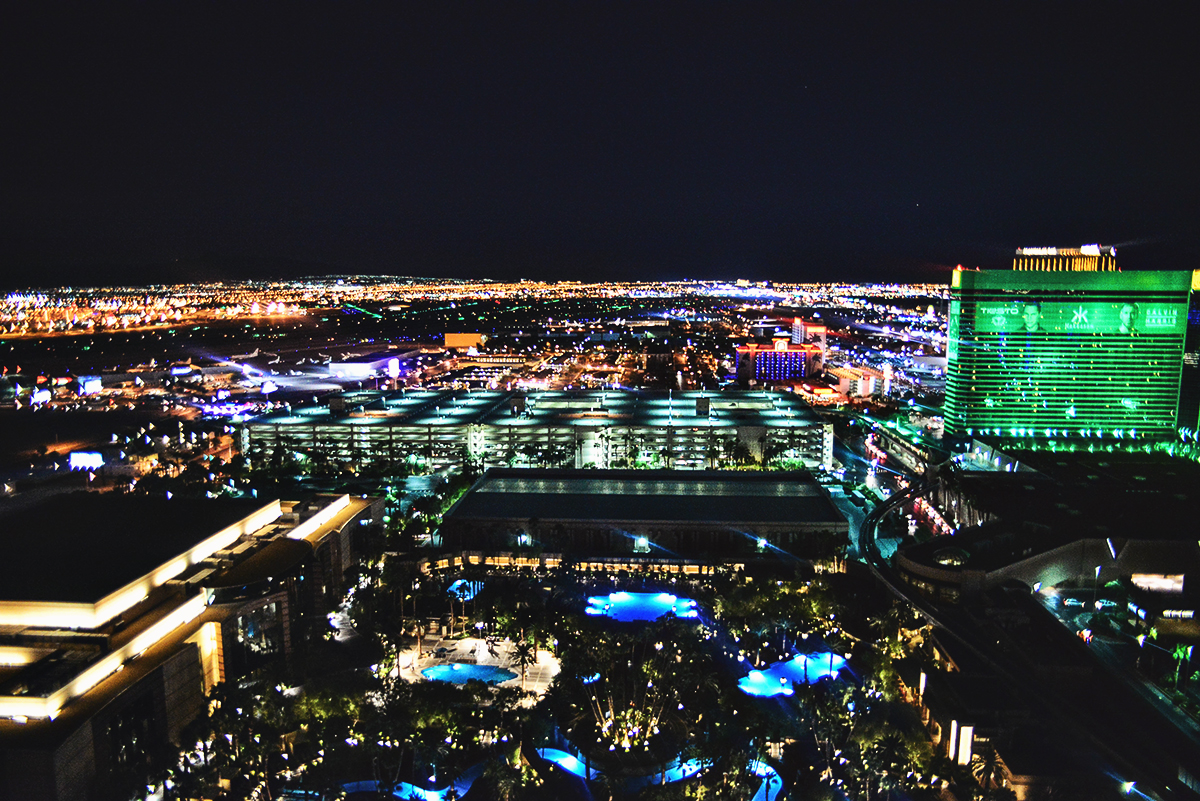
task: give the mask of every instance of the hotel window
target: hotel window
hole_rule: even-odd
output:
[[[238,618],[238,642],[243,645],[248,656],[259,656],[266,657],[279,653],[282,646],[282,623],[278,603],[271,602]]]

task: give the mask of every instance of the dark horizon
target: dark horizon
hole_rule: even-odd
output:
[[[818,10],[768,2],[734,6],[659,3],[642,5],[353,8],[341,6],[24,7],[4,13],[5,120],[0,139],[9,158],[0,227],[0,282],[5,288],[297,277],[318,273],[567,280],[945,281],[954,265],[1006,268],[1017,246],[1117,245],[1120,269],[1194,269],[1200,260],[1197,55],[1189,39],[1192,19],[1178,9],[1102,4],[904,7],[865,4]]]

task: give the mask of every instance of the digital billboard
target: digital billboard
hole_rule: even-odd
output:
[[[1110,272],[962,271],[955,274],[951,286],[945,419],[947,431],[956,435],[1053,440],[1057,442],[1132,440],[1174,436],[1192,276],[1191,272]]]
[[[1133,299],[1112,302],[1050,301],[1033,298],[1012,299],[1014,300],[981,301],[976,304],[974,325],[976,333],[1044,333],[1181,334],[1186,333],[1187,309],[1176,304],[1143,302]]]

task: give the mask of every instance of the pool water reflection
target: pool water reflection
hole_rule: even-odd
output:
[[[467,664],[444,664],[430,667],[421,671],[422,676],[430,680],[463,684],[471,680],[478,680],[488,684],[498,684],[518,677],[514,672],[494,666]]]
[[[695,619],[699,617],[698,604],[694,599],[682,598],[669,593],[642,593],[621,591],[605,596],[593,596],[588,598],[587,615],[604,616],[622,622],[651,621],[670,615],[685,619]]]
[[[739,687],[748,694],[767,697],[778,695],[793,695],[795,683],[804,683],[813,684],[825,677],[836,677],[837,673],[845,666],[846,660],[841,656],[831,653],[798,655],[790,660],[779,662],[762,671],[752,670],[749,675],[739,680]]]

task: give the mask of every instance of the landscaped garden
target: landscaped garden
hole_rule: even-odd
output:
[[[635,799],[834,799],[935,798],[946,781],[966,788],[972,781],[966,769],[936,757],[915,710],[901,698],[900,663],[924,658],[920,625],[858,566],[835,562],[838,572],[817,573],[805,562],[759,576],[722,568],[713,575],[694,578],[474,567],[434,573],[397,554],[425,524],[420,511],[382,535],[369,562],[355,577],[342,614],[354,642],[317,631],[287,671],[255,673],[236,685],[219,686],[207,711],[187,730],[182,760],[164,753],[156,777],[170,777],[179,797],[233,798],[287,791],[359,797],[518,799],[526,798]]]

